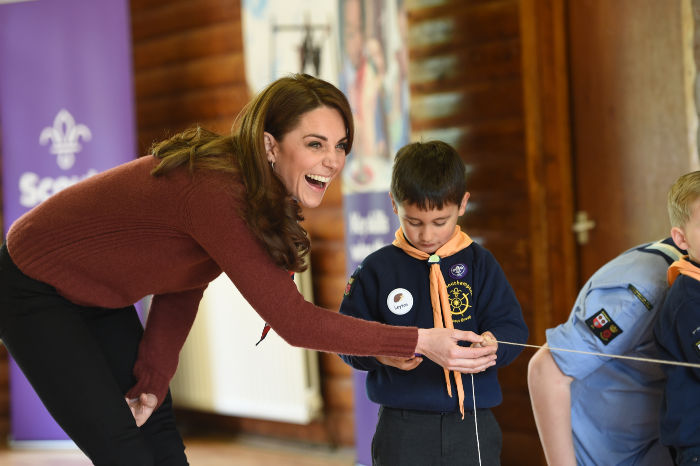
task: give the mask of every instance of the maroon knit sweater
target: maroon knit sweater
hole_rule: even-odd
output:
[[[79,305],[115,308],[131,305],[147,295],[154,295],[134,371],[137,383],[126,395],[133,398],[142,393],[154,393],[162,403],[177,366],[179,353],[193,322],[204,290],[210,281],[224,271],[259,315],[289,344],[321,351],[359,355],[412,356],[417,342],[417,329],[413,327],[393,327],[352,318],[312,305],[303,299],[287,272],[273,262],[261,243],[246,226],[240,214],[242,184],[232,175],[202,170],[192,175],[183,167],[156,178],[149,173],[159,162],[153,156],[146,156],[93,176],[54,195],[18,219],[7,233],[7,248],[14,262],[28,276],[51,285],[64,297]]]

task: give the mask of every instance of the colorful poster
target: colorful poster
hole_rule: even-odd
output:
[[[388,193],[393,159],[398,149],[410,141],[409,107],[407,32],[407,19],[403,0],[338,0],[341,53],[339,84],[348,97],[353,111],[355,126],[355,140],[343,174],[343,195],[347,254],[346,265],[348,277],[368,254],[391,242],[399,223],[392,209]],[[355,389],[355,430],[358,464],[371,465],[371,442],[376,424],[378,407],[366,398],[365,372],[353,371]]]
[[[397,150],[408,142],[410,129],[408,112],[409,96],[407,77],[407,45],[406,14],[401,0],[339,0],[340,23],[341,61],[339,84],[348,97],[354,113],[356,132],[352,155],[347,164],[343,179],[345,192],[349,194],[360,192],[388,192],[392,160]]]
[[[0,5],[0,116],[2,136],[2,176],[4,233],[15,219],[53,194],[87,177],[136,157],[136,148],[131,63],[129,5],[128,0],[35,0]],[[49,415],[17,366],[11,360],[10,377],[11,417],[12,442],[66,440],[66,436]]]

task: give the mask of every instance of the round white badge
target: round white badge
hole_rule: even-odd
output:
[[[387,296],[387,305],[389,310],[396,315],[404,315],[412,309],[413,303],[413,298],[411,294],[408,290],[401,288],[396,288]]]

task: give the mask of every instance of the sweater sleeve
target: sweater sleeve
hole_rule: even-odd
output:
[[[154,393],[158,399],[158,407],[163,402],[168,390],[168,386],[177,368],[180,351],[193,324],[205,287],[177,293],[154,295],[149,311],[144,334],[139,347],[137,359],[133,372],[138,383],[127,392],[126,396],[130,398],[136,398],[142,393]]]
[[[241,217],[236,193],[230,185],[237,182],[232,177],[196,182],[188,197],[187,204],[190,234],[212,258],[227,275],[255,311],[290,345],[321,351],[357,355],[381,355],[407,357],[413,354],[418,338],[417,327],[394,327],[346,316],[316,306],[304,300],[287,272],[275,264],[261,243],[250,231]]]

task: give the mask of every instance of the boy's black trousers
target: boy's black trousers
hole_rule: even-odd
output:
[[[372,454],[373,466],[499,466],[502,441],[502,434],[496,419],[490,409],[477,409],[477,424],[475,424],[473,411],[466,411],[463,420],[459,411],[450,413],[439,413],[389,408],[382,406],[379,410],[377,427],[372,443]],[[479,461],[476,436],[476,426],[478,431],[481,461]]]

